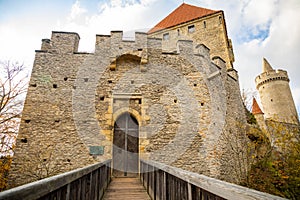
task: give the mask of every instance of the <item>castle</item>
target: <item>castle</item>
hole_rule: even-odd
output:
[[[240,137],[234,135],[240,135],[238,122],[246,125],[246,117],[243,103],[241,98],[237,71],[233,68],[234,57],[231,42],[227,35],[225,20],[223,11],[215,11],[186,4],[182,4],[147,33],[136,32],[134,41],[122,40],[122,31],[112,31],[110,35],[96,35],[95,53],[78,52],[79,37],[77,33],[52,31],[51,39],[43,39],[41,49],[36,51],[34,64],[24,108],[16,147],[10,174],[10,185],[14,186],[111,158],[113,162],[113,176],[135,176],[138,170],[138,159],[142,158],[155,160],[187,170],[232,182],[237,182],[236,177],[232,170],[237,161],[232,154],[229,142],[233,141],[238,143]],[[236,141],[229,137],[236,137]]]
[[[262,73],[256,77],[255,81],[257,90],[258,90],[262,105],[265,113],[262,112],[255,99],[253,105],[253,113],[261,127],[265,127],[264,120],[271,120],[285,123],[290,124],[299,125],[299,121],[297,112],[292,95],[289,85],[289,79],[287,71],[279,69],[275,71],[264,57],[262,67]]]

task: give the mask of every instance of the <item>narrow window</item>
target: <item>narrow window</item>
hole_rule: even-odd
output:
[[[223,17],[219,16],[219,24],[222,24],[222,18]]]
[[[169,33],[165,33],[164,35],[163,33],[163,40],[169,40],[169,36],[170,38]]]
[[[206,28],[206,21],[204,21],[203,24],[203,28]]]
[[[24,138],[22,139],[21,140],[22,143],[27,143],[27,138]]]
[[[188,25],[188,32],[191,33],[195,32],[195,26],[194,25],[190,25],[189,27]]]
[[[177,35],[180,36],[180,31],[181,30],[177,29]]]

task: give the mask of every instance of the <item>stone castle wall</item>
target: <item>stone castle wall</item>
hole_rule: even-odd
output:
[[[22,114],[22,118],[13,160],[10,173],[9,184],[11,187],[29,182],[51,175],[83,166],[94,162],[88,155],[88,149],[78,136],[74,122],[72,106],[74,85],[79,65],[90,55],[77,53],[75,46],[71,46],[71,42],[75,43],[79,39],[77,34],[56,32],[53,32],[51,43],[47,43],[46,48],[43,40],[43,50],[36,52],[34,64],[24,107]]]
[[[210,54],[211,58],[218,56],[222,58],[226,63],[227,69],[233,69],[234,56],[233,51],[232,44],[230,39],[228,39],[225,21],[224,15],[222,11],[221,11],[214,14],[197,19],[193,20],[189,22],[172,27],[156,32],[150,34],[151,37],[163,38],[163,35],[167,33],[169,34],[169,39],[163,41],[165,48],[176,49],[176,44],[177,40],[184,39],[189,39],[195,41],[195,44],[203,44],[210,49]],[[194,25],[194,31],[189,33],[189,27]]]
[[[176,52],[163,52],[161,39],[150,38],[144,33],[136,33],[136,41],[122,41],[122,32],[116,31],[109,36],[103,35],[96,35],[95,53],[77,53],[79,37],[76,33],[53,32],[51,40],[43,40],[42,50],[37,51],[23,114],[10,176],[11,186],[22,184],[41,178],[35,175],[38,171],[41,177],[63,172],[112,157],[113,126],[117,118],[124,112],[129,112],[139,121],[139,149],[140,157],[152,159],[188,170],[227,180],[232,180],[230,151],[228,145],[222,139],[222,134],[230,132],[228,126],[235,131],[235,120],[244,121],[243,109],[237,77],[227,73],[226,64],[221,58],[215,57],[211,61],[209,49],[203,45],[194,45],[192,41],[178,40]],[[104,146],[104,155],[90,155],[89,146]]]

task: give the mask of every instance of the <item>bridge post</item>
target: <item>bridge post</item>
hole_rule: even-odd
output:
[[[188,200],[192,200],[192,187],[190,183],[189,182],[187,186],[188,188]]]

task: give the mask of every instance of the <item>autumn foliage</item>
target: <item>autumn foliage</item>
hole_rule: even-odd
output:
[[[0,191],[1,191],[5,190],[7,186],[7,182],[8,174],[10,167],[12,159],[10,156],[5,156],[7,157],[1,157],[0,160]]]
[[[251,170],[249,176],[249,181],[248,186],[255,189],[280,196],[290,199],[300,199],[300,136],[299,127],[294,125],[275,122],[269,121],[267,124],[268,129],[266,134],[269,134],[270,144],[267,151],[256,163],[252,165]]]

